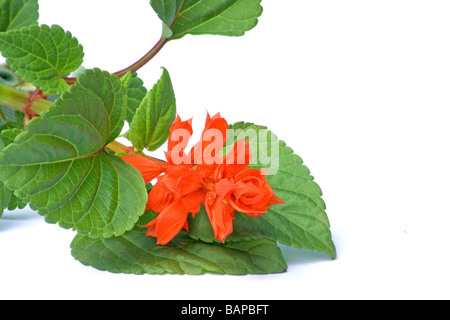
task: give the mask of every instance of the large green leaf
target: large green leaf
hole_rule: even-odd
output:
[[[259,228],[261,232],[286,245],[314,250],[326,254],[332,258],[336,258],[336,250],[332,238],[329,221],[325,211],[326,207],[322,197],[322,192],[300,157],[294,153],[292,149],[287,146],[285,142],[280,140],[271,132],[260,127],[243,123],[237,123],[229,127],[235,130],[235,139],[246,138],[250,139],[250,143],[252,147],[252,141],[257,141],[258,150],[252,152],[255,159],[252,167],[270,171],[270,159],[274,160],[272,165],[277,174],[267,175],[266,179],[272,187],[276,195],[286,203],[270,207],[268,212],[259,217],[250,217],[244,214],[239,214],[239,219],[243,219]],[[242,134],[239,136],[239,129]]]
[[[38,0],[2,0],[0,3],[0,32],[3,32],[28,26],[37,24],[39,16],[38,8],[39,10]]]
[[[146,230],[136,225],[135,228],[119,237],[114,237],[106,239],[95,239],[85,236],[77,235],[71,245],[73,257],[85,265],[91,266],[97,269],[115,273],[138,274],[162,274],[166,273],[173,274],[196,274],[213,273],[241,275],[246,274],[260,274],[284,272],[287,267],[280,250],[275,242],[266,238],[254,240],[224,243],[208,243],[195,240],[187,236],[182,232],[168,244],[164,246],[157,245],[155,238],[145,236]]]
[[[49,111],[34,119],[27,126],[26,131],[0,153],[0,180],[19,197],[30,201],[30,206],[46,218],[48,223],[58,223],[65,228],[75,228],[79,233],[97,237],[108,237],[121,234],[132,228],[144,210],[147,199],[147,194],[144,182],[139,172],[120,158],[105,152],[105,146],[119,135],[124,123],[126,103],[125,90],[116,76],[96,69],[86,71],[71,88],[58,99]]]
[[[46,25],[39,26],[33,25],[31,26],[13,30],[4,33],[0,33],[0,50],[9,65],[16,73],[20,77],[45,91],[52,93],[61,93],[68,89],[68,84],[60,77],[67,75],[80,67],[84,58],[83,48],[78,42],[76,38],[72,36],[70,32],[65,32],[60,26],[54,25],[50,27]]]
[[[128,133],[128,138],[136,149],[140,151],[147,149],[151,151],[156,150],[165,143],[168,138],[170,131],[170,127],[176,116],[176,102],[174,92],[169,74],[163,67],[163,73],[160,79],[148,93],[137,110],[130,125],[130,129]]]
[[[261,0],[150,0],[151,5],[168,29],[170,27],[172,35],[169,39],[177,39],[181,38],[187,34],[197,35],[208,34],[230,36],[242,36],[245,32],[250,30],[255,27],[262,12],[262,8],[260,4]]]
[[[13,210],[19,208],[21,209],[25,207],[27,203],[16,197],[10,189],[6,188],[2,182],[0,182],[0,217],[2,216],[4,209]],[[0,150],[3,150],[7,146],[13,142],[14,140],[22,131],[21,129],[13,129],[9,130],[2,130],[0,134]]]

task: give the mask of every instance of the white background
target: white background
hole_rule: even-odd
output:
[[[149,90],[161,74],[161,65],[169,69],[176,92],[179,113],[183,119],[194,117],[197,130],[201,130],[207,110],[212,114],[219,112],[230,122],[245,121],[266,125],[301,156],[323,191],[338,256],[335,261],[314,252],[282,247],[289,269],[283,274],[260,276],[230,276],[216,275],[190,276],[116,275],[83,266],[71,257],[69,245],[75,233],[44,222],[43,218],[31,211],[7,212],[0,221],[0,299],[21,299],[448,299],[450,282],[449,234],[450,224],[450,124],[450,1],[380,0],[375,1],[355,0],[263,0],[264,12],[257,27],[241,38],[191,36],[169,43],[153,61],[138,72]],[[160,37],[161,24],[146,0],[114,1],[110,0],[70,1],[40,0],[40,24],[60,24],[78,38],[85,51],[85,68],[97,67],[113,72],[124,68],[145,54]]]

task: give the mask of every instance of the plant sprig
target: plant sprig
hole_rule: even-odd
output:
[[[234,274],[285,272],[287,266],[277,243],[313,250],[335,258],[336,253],[321,191],[301,159],[282,141],[267,129],[244,121],[230,125],[219,115],[207,116],[206,126],[200,142],[206,143],[208,130],[213,129],[226,134],[221,147],[227,160],[239,160],[239,156],[228,156],[246,140],[244,164],[210,164],[194,163],[194,155],[181,154],[189,163],[175,164],[175,130],[183,128],[192,134],[189,120],[183,121],[176,115],[189,113],[178,109],[169,71],[163,67],[161,77],[149,91],[136,73],[154,58],[169,42],[193,35],[241,36],[255,27],[262,12],[261,0],[151,0],[150,4],[162,22],[161,38],[142,58],[119,71],[112,72],[96,69],[85,70],[78,76],[70,75],[82,66],[85,49],[71,32],[58,25],[38,25],[38,0],[0,0],[0,51],[7,60],[7,66],[0,67],[0,213],[28,205],[51,223],[75,230],[77,234],[71,246],[73,256],[83,264],[116,273],[152,274],[173,273],[203,274],[208,272]],[[262,149],[275,158],[277,167],[273,174],[265,176],[267,164]],[[151,157],[148,152],[162,148],[167,143],[166,161]],[[119,136],[128,139],[130,147],[118,141]],[[129,131],[122,135],[125,122],[129,122]],[[183,220],[170,220],[182,212]],[[167,237],[168,230],[161,229],[163,224],[175,236]],[[204,151],[211,145],[211,141],[199,149]],[[171,184],[174,176],[179,184]]]

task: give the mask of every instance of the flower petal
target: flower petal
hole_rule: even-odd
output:
[[[156,237],[158,244],[164,245],[171,241],[179,232],[185,225],[187,220],[188,212],[179,199],[173,202],[161,212],[161,214],[154,220],[144,227],[148,227],[147,234]]]
[[[274,195],[273,195],[269,202],[269,206],[279,204],[285,204],[285,202],[279,198]]]
[[[156,162],[146,158],[138,156],[120,156],[123,160],[137,169],[141,174],[146,184],[147,183],[154,179],[164,172],[164,168],[161,163]]]
[[[198,191],[193,192],[182,197],[181,200],[183,204],[187,211],[193,214],[193,216],[200,211],[203,194],[201,190],[196,190]]]
[[[223,157],[222,176],[226,178],[230,178],[234,177],[239,173],[247,168],[250,163],[253,156],[250,151],[250,146],[248,141],[241,139],[236,142],[233,148],[229,151],[227,155]]]
[[[205,203],[205,208],[209,218],[216,238],[221,241],[224,242],[227,236],[232,233],[233,229],[234,210],[230,207],[227,204],[223,199],[219,197],[213,192],[209,192],[206,196]]]
[[[254,208],[243,206],[232,199],[231,198],[229,202],[231,207],[238,212],[246,214],[252,217],[256,217],[260,216],[265,213],[266,213],[269,208],[268,204],[265,209],[260,209],[258,210]]]
[[[160,213],[168,206],[169,206],[173,199],[173,197],[172,193],[165,188],[162,184],[158,182],[155,186],[153,186],[149,194],[149,199],[147,203],[146,210],[146,211],[151,210],[156,211],[154,212]]]
[[[196,191],[202,187],[204,183],[200,174],[197,170],[190,169],[185,172],[179,177],[177,185],[177,189],[179,193],[179,194],[183,196]]]
[[[218,164],[221,160],[220,152],[225,144],[229,126],[227,121],[218,113],[211,118],[208,112],[204,129],[200,140],[192,149],[189,155],[193,164]]]
[[[193,133],[192,124],[192,118],[186,121],[182,121],[178,114],[177,117],[172,124],[170,128],[170,132],[168,140],[168,150],[165,154],[167,159],[169,163],[180,164],[190,164],[190,159],[185,155],[185,150]]]
[[[235,189],[236,188],[236,184],[233,183],[227,179],[223,179],[221,180],[215,184],[215,190],[217,195],[223,199],[229,199],[231,195]]]

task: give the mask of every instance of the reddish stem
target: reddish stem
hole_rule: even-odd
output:
[[[144,66],[152,59],[155,57],[168,41],[168,39],[162,38],[161,38],[149,52],[136,62],[130,66],[113,74],[117,75],[119,78],[122,77],[129,72],[134,73]]]
[[[170,39],[162,37],[160,39],[150,51],[140,59],[138,61],[126,68],[121,70],[114,73],[116,75],[120,78],[127,74],[129,72],[134,73],[136,72],[145,65],[152,59],[155,57],[168,41]],[[77,78],[63,77],[62,79],[66,81],[67,84],[72,85],[76,82]]]
[[[32,107],[35,100],[40,99],[46,99],[46,97],[43,93],[41,89],[37,88],[34,92],[30,93],[29,99],[28,100],[25,106],[24,111],[26,118],[30,120],[40,115],[38,115],[38,114],[33,111],[32,112]]]

